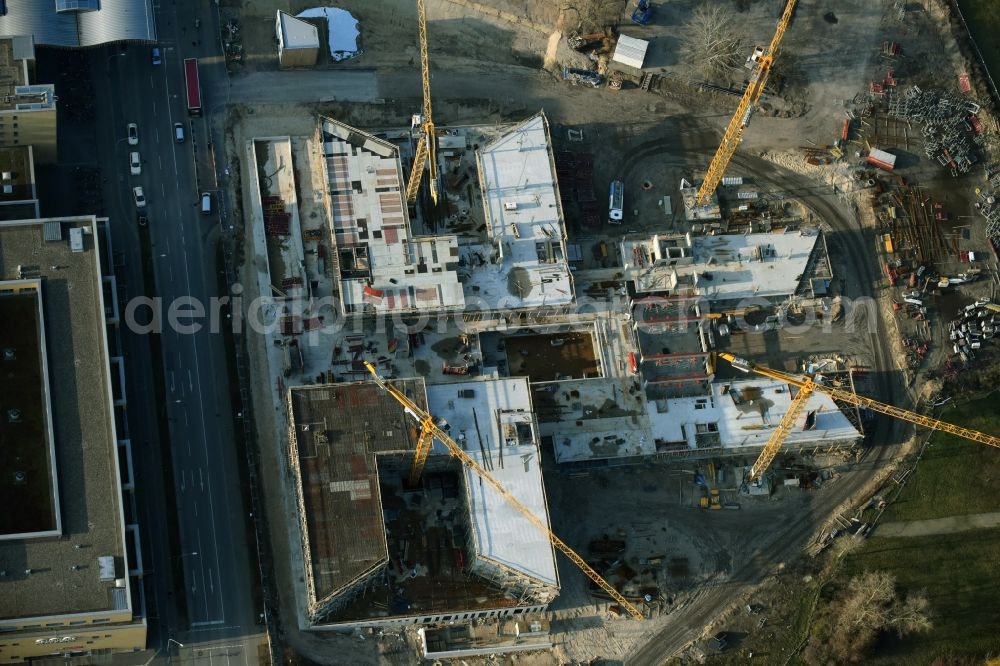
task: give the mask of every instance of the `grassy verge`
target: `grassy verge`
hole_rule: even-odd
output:
[[[1000,614],[1000,576],[1000,528],[951,534],[908,538],[881,538],[876,535],[845,560],[837,580],[844,585],[853,576],[864,571],[892,571],[902,594],[921,592],[929,599],[934,628],[926,634],[912,635],[901,641],[894,636],[884,636],[870,664],[931,663],[935,658],[950,655],[979,656],[1000,652],[1000,635],[997,631]],[[1000,450],[942,433],[936,433],[896,501],[884,512],[883,522],[927,519],[1000,510],[997,480],[1000,476]],[[941,418],[949,422],[993,434],[1000,434],[1000,401],[995,394],[948,410]]]
[[[1000,4],[995,0],[958,0],[958,4],[981,52],[992,77],[996,80],[1000,80],[1000,40],[995,39],[1000,30]]]
[[[918,520],[958,515],[1000,511],[1000,496],[997,489],[997,482],[1000,477],[1000,450],[950,435],[936,433],[898,499],[889,506],[882,518],[882,522]],[[1000,396],[995,395],[948,410],[940,417],[945,421],[1000,436]]]
[[[981,656],[1000,652],[1000,634],[996,633],[1000,614],[1000,579],[996,573],[1000,564],[1000,528],[966,533],[912,538],[872,538],[863,548],[846,559],[842,574],[844,582],[861,571],[886,570],[896,574],[898,587],[906,594],[923,591],[929,600],[934,628],[928,633],[909,636],[901,641],[893,635],[885,637],[879,645],[877,653],[868,663],[881,664],[928,664],[938,657],[949,655]]]

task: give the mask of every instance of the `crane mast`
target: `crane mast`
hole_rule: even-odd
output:
[[[762,366],[729,353],[722,352],[717,355],[729,362],[733,367],[744,372],[750,372],[786,383],[800,389],[784,418],[772,434],[746,479],[746,483],[755,482],[766,470],[777,454],[791,430],[797,417],[813,392],[826,394],[833,399],[921,426],[951,434],[992,447],[1000,448],[1000,437],[955,425],[884,403],[844,390],[818,383],[808,377],[801,377]]]
[[[550,530],[547,524],[522,503],[485,469],[470,456],[443,430],[439,427],[431,415],[398,389],[384,380],[378,373],[374,365],[366,361],[365,366],[379,387],[386,391],[403,406],[405,412],[421,425],[421,440],[428,436],[427,451],[422,454],[425,461],[430,447],[431,439],[436,439],[446,447],[451,455],[457,459],[491,487],[534,526],[545,535],[553,546],[565,555],[593,581],[615,600],[617,604],[636,619],[644,619],[642,612],[632,604],[595,570],[577,553]],[[412,482],[415,464],[410,477]]]
[[[700,205],[707,203],[721,180],[730,161],[742,139],[743,134],[766,86],[777,50],[787,29],[797,0],[788,0],[768,48],[758,59],[749,83],[724,133],[723,138],[709,165],[704,180],[697,193],[696,202]]]
[[[429,59],[426,22],[425,0],[417,0],[419,41],[422,88],[422,104],[421,133],[417,146],[409,181],[406,188],[406,198],[409,205],[415,202],[419,189],[424,170],[428,163],[430,168],[429,185],[432,200],[436,204],[438,200],[438,172],[437,168],[435,127],[433,122],[430,86]]]

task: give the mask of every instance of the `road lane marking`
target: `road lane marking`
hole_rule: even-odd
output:
[[[170,387],[169,389],[172,394],[175,390],[174,373],[173,371],[168,371],[168,372],[170,379]]]
[[[207,462],[208,442],[203,401],[201,397],[201,378],[195,336],[190,336],[195,353],[195,373],[199,378],[198,402],[201,414],[201,427]],[[217,531],[214,508],[214,501],[211,484],[211,477],[209,477],[209,500],[210,520],[212,528],[213,550],[215,562],[215,568],[220,568],[219,561],[218,542],[216,536]],[[167,100],[168,123],[174,124],[171,100],[171,90],[169,80],[164,67],[163,76]],[[190,276],[190,269],[187,258],[187,253],[182,252],[187,290],[188,295],[191,295]],[[178,174],[177,161],[177,151],[180,145],[172,141],[173,149],[170,154],[174,162],[175,174]],[[223,595],[219,594],[219,603],[221,615],[225,619],[225,611]],[[175,186],[177,193],[176,201],[182,201],[179,190],[179,177],[174,179]],[[182,246],[186,245],[186,237],[184,233],[184,225],[180,224]],[[185,410],[185,419],[188,414]],[[203,552],[200,548],[198,552]]]
[[[185,475],[185,470],[181,470],[181,491],[184,492],[186,488]]]
[[[209,569],[209,586],[210,590],[214,595],[214,574],[213,570],[210,566]]]
[[[190,389],[193,393],[193,384],[192,375],[190,369],[188,369],[189,387],[189,391]]]
[[[199,467],[199,480],[202,492],[203,490],[204,492],[204,486],[203,469]]]

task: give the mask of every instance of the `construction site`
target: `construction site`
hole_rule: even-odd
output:
[[[482,664],[489,655],[522,663],[577,663],[598,658],[655,665],[674,654],[697,660],[727,647],[712,631],[725,609],[741,607],[774,568],[829,545],[831,530],[873,495],[915,440],[913,424],[996,447],[998,438],[937,420],[922,405],[948,381],[992,362],[1000,221],[995,144],[1000,132],[987,87],[951,33],[945,4],[920,11],[887,0],[828,11],[810,2],[738,3],[746,50],[724,78],[692,73],[677,32],[693,20],[694,3],[624,3],[605,17],[596,7],[575,17],[493,3],[393,0],[393,21],[380,23],[361,2],[347,2],[365,48],[346,62],[317,65],[316,76],[386,69],[374,99],[242,104],[230,109],[226,159],[239,185],[230,208],[242,215],[241,280],[254,410],[281,617],[290,650],[320,663],[334,652],[358,663],[459,659]],[[241,13],[250,79],[267,75],[271,56],[251,26],[255,5]],[[861,30],[835,67],[816,40],[847,25]],[[484,26],[484,52],[499,48],[494,71],[467,53],[472,27]],[[950,56],[948,79],[924,62],[937,47]],[[421,72],[415,83],[395,78],[403,58]],[[484,72],[498,77],[495,92],[481,87]]]

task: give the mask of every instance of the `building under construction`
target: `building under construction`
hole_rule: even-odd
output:
[[[353,626],[383,626],[509,616],[544,610],[559,590],[553,549],[547,538],[496,493],[442,450],[432,452],[417,487],[406,484],[419,434],[414,421],[393,398],[371,382],[356,382],[292,388],[287,393],[289,416],[289,453],[297,500],[305,588],[297,590],[300,627],[314,629],[336,629]],[[431,410],[449,420],[454,439],[536,515],[547,521],[548,511],[541,474],[536,427],[526,378],[443,385],[426,390],[422,379],[399,380],[396,385],[422,408],[431,392]]]

